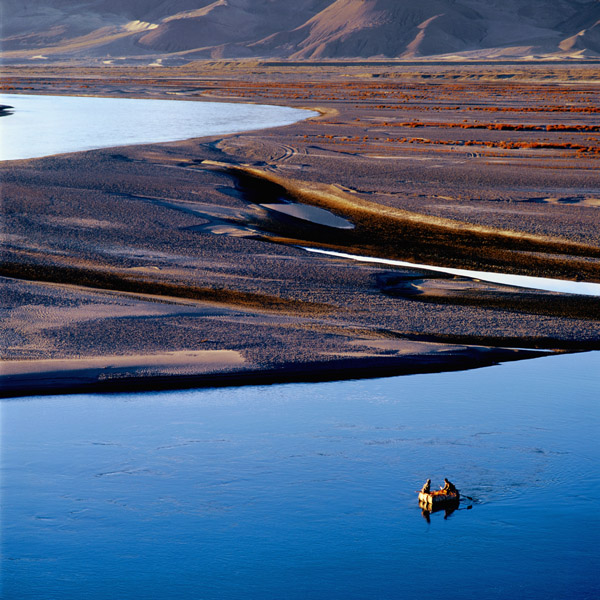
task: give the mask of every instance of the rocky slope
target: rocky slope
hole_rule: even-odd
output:
[[[204,0],[90,0],[83,2],[68,0],[2,0],[2,54],[5,61],[52,58],[139,59],[183,61],[201,58],[248,57],[304,59],[369,58],[416,58],[438,56],[477,58],[600,57],[600,0],[419,0],[294,0]]]

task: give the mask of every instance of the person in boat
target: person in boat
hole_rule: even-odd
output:
[[[421,490],[422,493],[429,494],[430,492],[431,480],[429,479],[428,478],[426,482],[424,485]]]
[[[442,492],[446,494],[458,494],[458,491],[454,485],[446,478],[444,478],[444,482],[445,484],[443,488],[442,487]]]

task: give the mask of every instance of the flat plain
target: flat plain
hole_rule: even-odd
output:
[[[600,75],[597,64],[420,64],[375,61],[306,63],[245,61],[204,61],[181,67],[4,67],[1,90],[8,93],[89,95],[277,104],[318,110],[319,116],[285,127],[217,137],[107,149],[0,163],[2,185],[1,338],[3,396],[94,389],[145,389],[369,376],[467,368],[554,352],[590,350],[600,348],[600,303],[598,298],[521,289],[420,270],[369,264],[309,254],[308,247],[436,265],[600,283]],[[334,227],[287,215],[281,202],[313,205],[353,224],[353,229]]]

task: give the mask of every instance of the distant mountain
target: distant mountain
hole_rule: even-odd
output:
[[[460,58],[600,57],[600,0],[112,0],[2,0],[0,41],[3,61],[12,61],[74,58],[100,60],[188,61],[200,58],[247,57],[301,59],[371,58],[415,58],[441,55]]]

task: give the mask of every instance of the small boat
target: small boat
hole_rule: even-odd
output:
[[[455,504],[459,503],[460,497],[458,491],[454,493],[446,493],[441,490],[428,493],[420,492],[418,498],[420,504],[426,505],[431,507]]]

